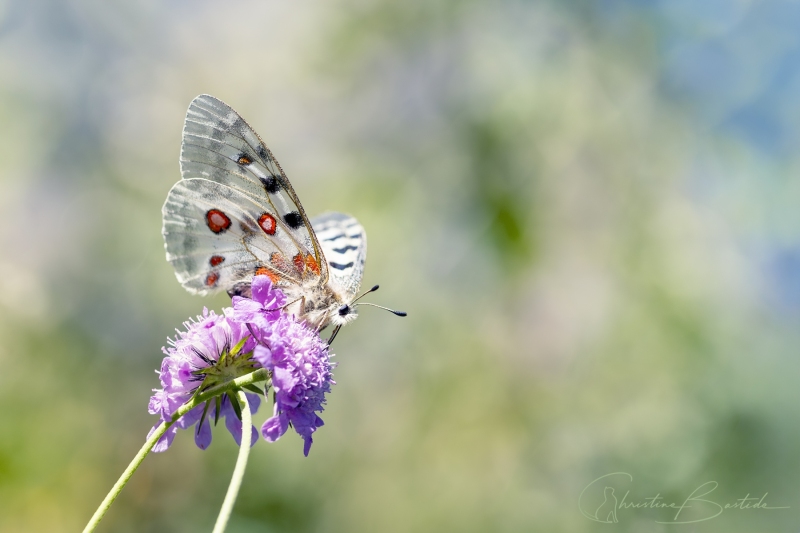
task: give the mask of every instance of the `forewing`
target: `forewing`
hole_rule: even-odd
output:
[[[329,283],[333,283],[349,300],[356,294],[359,289],[363,275],[366,256],[366,250],[367,244],[365,230],[354,217],[342,213],[328,212],[313,218],[311,222],[323,252],[329,268]]]
[[[224,289],[229,290],[241,282],[249,282],[256,273],[268,275],[279,285],[298,284],[311,276],[318,277],[320,272],[313,260],[313,250],[298,244],[293,235],[278,223],[270,205],[235,187],[200,178],[179,180],[170,191],[163,209],[163,232],[168,261],[173,265],[178,279],[188,291],[201,294],[209,294]]]
[[[181,155],[181,171],[184,180],[200,178],[221,184],[259,204],[266,211],[273,213],[282,232],[295,241],[298,249],[309,250],[319,270],[317,274],[320,283],[327,281],[328,273],[319,243],[315,236],[308,219],[296,194],[275,158],[260,138],[241,116],[228,105],[209,95],[200,95],[192,101],[188,110],[184,128]]]

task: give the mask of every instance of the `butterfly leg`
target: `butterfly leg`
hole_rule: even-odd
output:
[[[337,335],[342,326],[338,324],[335,328],[327,342],[328,346],[330,346]]]
[[[274,311],[287,310],[289,306],[290,306],[304,298],[300,298],[296,299],[280,307],[266,310],[268,312]]]

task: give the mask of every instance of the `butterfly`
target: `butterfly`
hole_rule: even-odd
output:
[[[331,212],[309,219],[282,168],[258,135],[236,111],[212,95],[200,95],[191,102],[185,119],[180,160],[182,179],[171,188],[163,208],[163,233],[167,259],[174,267],[177,279],[191,293],[206,295],[225,290],[231,296],[249,296],[252,277],[265,274],[287,297],[286,310],[318,331],[331,324],[335,328],[331,341],[340,328],[356,318],[356,298],[363,276],[367,245],[365,230],[353,216]]]

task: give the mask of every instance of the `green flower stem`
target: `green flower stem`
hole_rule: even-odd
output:
[[[252,429],[252,419],[248,401],[243,390],[237,390],[237,397],[241,406],[242,422],[242,433],[239,453],[230,484],[212,533],[223,533],[226,527],[234,505],[237,498],[244,474],[251,446]]]
[[[231,381],[214,386],[195,396],[177,410],[170,421],[161,423],[139,451],[97,509],[82,533],[89,533],[93,532],[111,505],[144,459],[150,452],[158,440],[166,431],[173,424],[182,416],[189,411],[208,400],[235,388],[240,388],[258,382],[268,380],[266,369],[258,369],[252,373],[242,376]],[[248,432],[248,442],[251,434]]]

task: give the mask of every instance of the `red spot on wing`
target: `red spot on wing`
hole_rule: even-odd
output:
[[[273,216],[268,213],[264,213],[259,217],[258,222],[263,231],[269,235],[274,235],[277,227],[276,220]]]
[[[256,268],[255,273],[256,276],[265,275],[269,277],[273,283],[278,283],[280,276],[276,273],[268,268],[264,266],[260,266]]]
[[[270,263],[276,268],[281,271],[291,275],[292,273],[292,268],[285,258],[281,253],[277,252],[272,252],[270,256]]]
[[[304,272],[305,268],[305,259],[302,254],[303,253],[297,253],[293,258],[293,263],[295,267],[301,274]]]
[[[218,209],[211,209],[206,213],[207,225],[211,231],[218,234],[228,229],[231,224],[231,220],[225,213]]]
[[[214,286],[217,282],[219,278],[219,274],[215,272],[210,272],[207,276],[205,281],[205,285],[209,287],[210,287]]]
[[[307,254],[305,260],[305,265],[308,269],[313,272],[317,275],[320,276],[320,269],[319,265],[312,254]]]
[[[217,266],[223,262],[224,262],[225,258],[222,256],[218,255],[214,255],[210,258],[209,262],[212,267],[213,267]]]

